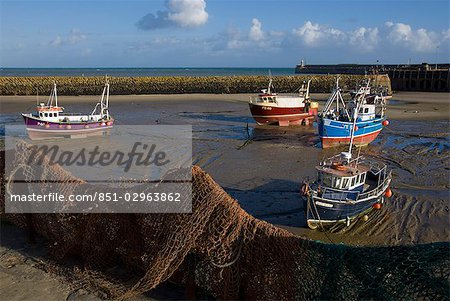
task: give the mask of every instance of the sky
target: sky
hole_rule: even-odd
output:
[[[0,0],[0,67],[41,68],[66,67],[80,68],[87,67],[293,67],[303,59],[306,64],[335,64],[340,63],[389,64],[450,62],[450,1],[431,0],[371,1],[319,0],[313,1],[291,0],[128,0],[70,1],[64,0],[44,1]]]

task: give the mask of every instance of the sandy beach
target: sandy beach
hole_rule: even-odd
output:
[[[445,93],[425,93],[403,92],[394,94],[388,105],[387,114],[390,124],[371,145],[362,149],[363,154],[383,159],[393,171],[393,197],[379,210],[371,213],[367,222],[358,222],[348,228],[337,227],[330,233],[308,230],[305,220],[305,204],[299,193],[300,184],[305,178],[315,178],[315,165],[322,159],[338,151],[334,149],[322,150],[318,145],[317,129],[313,126],[280,127],[276,126],[257,126],[250,114],[247,103],[249,94],[126,95],[111,95],[110,110],[119,124],[191,124],[193,128],[193,161],[211,175],[250,214],[301,236],[326,242],[360,245],[401,245],[448,241],[450,236],[449,201],[450,154],[449,127],[450,95]],[[8,233],[24,234],[14,226],[2,225],[1,259],[19,260],[21,264],[1,264],[1,276],[4,287],[19,280],[22,273],[28,273],[30,279],[20,280],[26,288],[28,281],[40,279],[42,298],[55,293],[53,301],[68,294],[69,288],[62,286],[55,292],[56,282],[41,275],[37,272],[29,273],[34,263],[26,258],[38,258],[45,253],[31,251],[24,239],[20,239]],[[19,113],[32,110],[37,98],[29,96],[0,96],[2,124],[21,124]],[[69,112],[90,111],[98,98],[94,96],[60,96],[59,101]],[[313,94],[312,99],[319,101],[321,108],[328,95],[324,94]],[[88,294],[81,300],[91,300]],[[23,298],[28,299],[30,295],[23,294]],[[44,248],[40,244],[35,248]]]

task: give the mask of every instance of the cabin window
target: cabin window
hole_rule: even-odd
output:
[[[39,113],[39,116],[42,117],[43,117],[43,113]]]
[[[368,113],[369,112],[369,108],[365,108],[364,113]]]
[[[363,113],[363,109],[361,108],[359,111],[359,113],[363,114],[361,113]]]
[[[358,177],[352,177],[351,182],[351,187],[354,187],[356,183],[356,178]]]
[[[335,188],[339,188],[341,183],[341,178],[335,177],[333,177],[333,187]]]
[[[343,178],[342,181],[342,189],[348,188],[349,180],[349,178]]]
[[[264,96],[263,101],[267,101],[267,98],[265,97]]]
[[[45,117],[48,117],[48,113],[45,113]]]

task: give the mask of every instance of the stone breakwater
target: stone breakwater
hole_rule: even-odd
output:
[[[196,93],[230,94],[237,93],[257,93],[268,84],[268,76],[208,76],[204,77],[108,77],[111,85],[111,94],[121,95],[140,94],[173,94]],[[105,77],[0,77],[0,95],[45,95],[49,93],[54,81],[58,86],[58,94],[63,95],[100,95],[105,81]],[[304,81],[311,79],[311,93],[329,93],[335,84],[336,75],[324,75],[302,76],[297,75],[293,76],[273,76],[273,84],[277,93],[289,93],[297,91]],[[345,90],[354,88],[366,77],[361,75],[340,75],[340,85]],[[391,93],[391,84],[388,76],[384,75],[370,76],[377,84],[387,87]]]

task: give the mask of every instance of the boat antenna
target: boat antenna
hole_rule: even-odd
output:
[[[272,80],[272,76],[271,69],[269,69],[269,83],[267,93],[270,94],[271,92]]]

